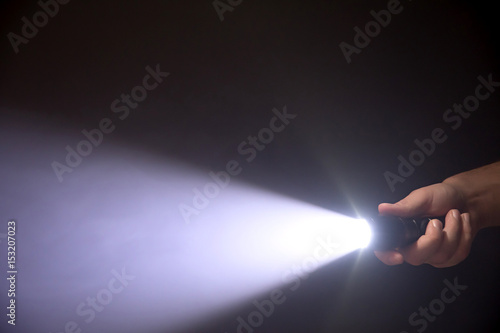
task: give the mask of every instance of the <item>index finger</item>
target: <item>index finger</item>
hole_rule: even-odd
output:
[[[375,256],[386,265],[396,265],[404,263],[404,259],[403,255],[395,250],[390,250],[392,251],[374,251]]]

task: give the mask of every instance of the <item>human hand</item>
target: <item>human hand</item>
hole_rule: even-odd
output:
[[[449,267],[457,264],[462,261],[468,256],[473,239],[477,230],[471,222],[469,213],[460,213],[459,209],[463,210],[465,206],[463,195],[456,187],[445,183],[439,183],[415,190],[402,200],[394,204],[383,203],[379,205],[379,214],[384,215],[390,215],[403,217],[422,216],[442,216],[446,214],[444,229],[442,222],[436,219],[429,222],[425,234],[414,243],[402,248],[389,251],[375,251],[375,255],[383,262],[388,265],[394,265],[401,264],[405,261],[413,265],[429,264],[435,267]]]

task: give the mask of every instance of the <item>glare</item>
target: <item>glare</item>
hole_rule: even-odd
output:
[[[345,230],[346,237],[349,237],[349,240],[347,240],[351,245],[354,250],[366,248],[370,244],[372,236],[372,232],[369,223],[364,219],[358,219],[351,224],[350,230]]]
[[[6,204],[18,220],[27,226],[23,232],[28,258],[20,252],[20,259],[24,264],[25,294],[20,294],[19,300],[33,316],[33,324],[46,331],[60,331],[66,321],[74,317],[78,306],[107,287],[114,269],[134,277],[121,294],[117,294],[103,312],[96,313],[97,319],[86,325],[83,317],[76,317],[82,329],[90,331],[120,331],[125,332],[148,331],[147,325],[169,329],[188,324],[235,304],[249,302],[258,294],[289,282],[284,276],[293,277],[292,267],[298,267],[308,273],[368,244],[371,233],[365,220],[346,216],[260,188],[239,182],[236,178],[186,223],[179,211],[179,203],[192,204],[194,190],[213,180],[206,173],[184,165],[111,145],[101,147],[59,184],[45,156],[58,156],[62,139],[47,144],[41,140],[8,152],[6,158],[14,158],[16,151],[34,150],[35,161],[17,170],[3,170],[13,175],[6,180],[6,188],[21,188],[32,197],[16,201],[13,196]],[[53,308],[38,307],[49,296],[53,299]],[[30,168],[38,168],[39,174],[32,173]],[[57,318],[47,321],[54,313],[58,313]],[[125,314],[127,321],[121,320]]]
[[[287,225],[284,230],[278,231],[279,235],[276,240],[277,244],[277,249],[284,252],[289,256],[305,256],[313,251],[319,245],[318,240],[322,239],[329,239],[335,251],[328,258],[333,259],[337,256],[367,247],[371,239],[371,230],[366,220],[347,217],[330,211],[323,211],[316,207],[316,211],[310,213],[310,215],[304,218],[299,217],[297,222]],[[301,202],[298,206],[303,205]]]

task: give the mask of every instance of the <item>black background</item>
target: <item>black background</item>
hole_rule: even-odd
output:
[[[220,20],[210,0],[195,1],[73,1],[60,7],[60,12],[25,45],[20,45],[16,55],[6,36],[10,31],[20,34],[21,17],[30,16],[40,8],[35,2],[8,2],[2,5],[2,27],[0,91],[3,127],[14,121],[30,128],[42,122],[57,129],[60,135],[79,133],[82,128],[94,128],[101,118],[110,115],[109,102],[141,81],[145,66],[157,65],[171,74],[115,131],[109,141],[187,162],[203,169],[219,170],[237,154],[236,147],[248,135],[267,125],[273,108],[286,108],[298,117],[244,170],[241,180],[349,215],[359,212],[375,214],[379,202],[395,202],[416,188],[437,182],[455,174],[499,159],[499,92],[495,92],[455,131],[442,118],[444,111],[474,92],[479,74],[500,81],[497,7],[487,1],[402,1],[403,12],[393,16],[390,24],[347,64],[339,46],[342,41],[353,44],[355,26],[363,27],[371,19],[370,10],[386,9],[386,1],[244,1]],[[425,332],[494,332],[498,326],[499,298],[499,230],[490,228],[478,234],[470,258],[453,268],[439,269],[427,266],[385,266],[370,253],[354,253],[314,273],[256,332],[412,332],[407,316],[439,295],[445,279],[455,278],[469,287]],[[412,140],[428,138],[437,126],[444,129],[449,138],[392,193],[383,176],[384,171],[397,172],[398,155],[406,156],[416,148]],[[191,332],[234,332],[236,315],[252,311],[251,304],[196,327]],[[3,134],[1,146],[16,144]],[[2,214],[16,215],[2,204]],[[2,164],[16,163],[7,158]]]

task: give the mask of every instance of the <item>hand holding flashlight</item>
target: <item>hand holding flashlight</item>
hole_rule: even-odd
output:
[[[384,216],[411,217],[442,216],[446,214],[444,228],[442,221],[435,220],[429,221],[424,234],[411,244],[387,251],[375,251],[375,255],[383,262],[389,265],[401,264],[405,261],[413,265],[418,265],[426,263],[436,267],[447,267],[455,265],[464,260],[469,254],[472,242],[479,229],[487,227],[500,227],[500,161],[482,167],[458,174],[448,178],[442,182],[415,190],[402,200],[394,204],[388,204],[384,203],[379,205],[379,213]]]
[[[469,213],[460,214],[459,209],[466,207],[461,194],[455,187],[445,183],[440,183],[415,190],[402,200],[394,204],[379,204],[379,214],[386,216],[412,217],[417,216],[442,216],[446,214],[444,222],[434,218],[428,222],[425,233],[413,243],[393,250],[383,251],[375,251],[375,255],[383,262],[389,265],[401,264],[405,261],[413,265],[418,265],[427,263],[436,267],[449,267],[457,264],[468,256],[473,238],[477,230],[471,223]]]

